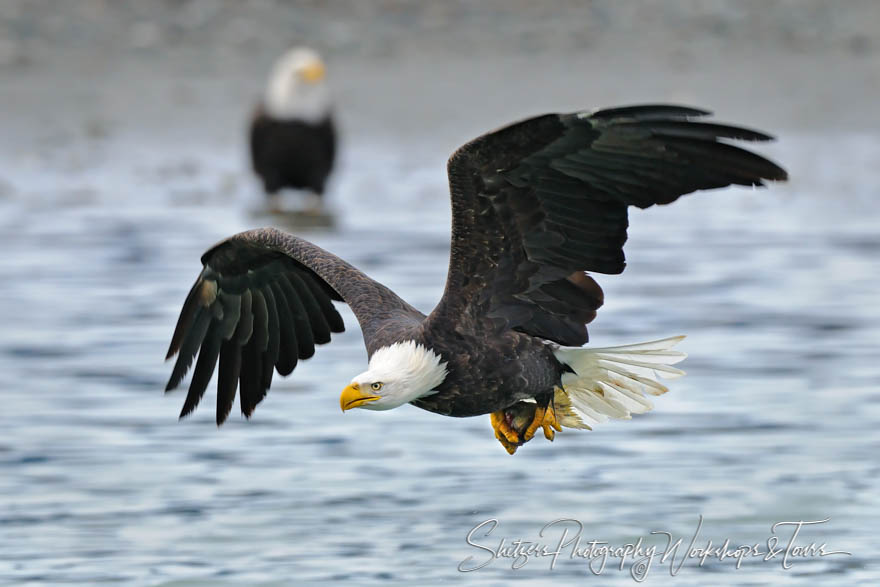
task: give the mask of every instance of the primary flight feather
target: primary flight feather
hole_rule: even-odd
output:
[[[623,271],[628,207],[669,203],[689,192],[732,185],[763,186],[765,180],[786,180],[786,172],[774,163],[727,141],[767,141],[772,137],[754,130],[699,121],[707,111],[671,105],[647,105],[538,116],[483,135],[459,148],[448,161],[453,221],[449,270],[444,296],[427,317],[388,289],[341,259],[303,239],[269,228],[244,232],[224,240],[202,255],[203,270],[185,301],[167,356],[179,355],[166,390],[177,387],[198,353],[182,417],[196,408],[218,364],[217,424],[227,419],[238,388],[242,413],[249,417],[270,388],[274,370],[284,376],[345,327],[332,302],[347,303],[360,323],[369,358],[368,370],[353,378],[340,395],[341,408],[390,409],[408,403],[433,412],[459,417],[489,414],[496,437],[511,455],[540,428],[550,440],[562,427],[587,428],[610,417],[625,418],[652,408],[648,396],[667,391],[657,378],[684,374],[672,366],[685,355],[671,349],[682,337],[611,348],[579,348],[588,341],[587,327],[604,301],[602,289],[586,272],[615,274]]]

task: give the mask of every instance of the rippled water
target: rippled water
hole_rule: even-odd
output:
[[[213,389],[193,418],[176,422],[183,394],[161,395],[170,367],[162,361],[180,304],[197,272],[200,252],[228,233],[284,220],[260,215],[253,183],[244,180],[238,151],[206,145],[170,145],[139,136],[73,137],[10,155],[0,191],[0,370],[4,375],[0,446],[0,582],[124,581],[137,584],[258,583],[352,579],[361,584],[397,581],[431,584],[462,579],[457,568],[468,556],[484,562],[487,552],[464,542],[469,529],[494,517],[500,526],[480,543],[536,539],[543,524],[562,517],[582,521],[584,537],[621,545],[660,529],[689,540],[703,515],[702,539],[765,544],[773,522],[832,518],[827,524],[804,531],[798,543],[823,542],[846,555],[798,560],[790,571],[773,561],[685,563],[675,583],[781,584],[816,579],[851,585],[879,575],[874,550],[880,474],[878,329],[880,325],[878,209],[880,142],[876,135],[790,133],[768,151],[788,168],[794,181],[765,191],[732,190],[689,197],[667,208],[632,213],[627,271],[620,277],[599,276],[608,301],[590,331],[595,344],[610,345],[686,333],[687,377],[676,381],[650,414],[585,433],[566,431],[552,444],[538,438],[510,458],[494,439],[487,418],[447,419],[410,407],[383,413],[339,413],[338,392],[366,363],[357,325],[345,310],[349,330],[274,387],[250,421],[234,417],[220,430],[213,425]],[[449,214],[444,169],[447,146],[429,140],[403,147],[398,141],[364,137],[350,140],[332,195],[336,226],[302,233],[370,273],[425,311],[440,297],[446,270]],[[545,578],[593,581],[584,561],[570,559],[566,550],[550,574],[548,558],[534,559],[516,572],[505,558],[465,577],[488,585]],[[629,563],[620,571],[610,562],[601,581],[630,584]],[[657,561],[649,572],[658,582],[671,572]],[[484,129],[463,130],[462,140]]]

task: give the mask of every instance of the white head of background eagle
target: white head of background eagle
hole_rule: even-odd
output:
[[[314,50],[304,47],[297,47],[288,51],[275,63],[269,79],[264,98],[264,106],[266,114],[273,118],[283,120],[300,120],[312,123],[318,123],[328,116],[331,106],[329,92],[325,79],[326,75],[325,65],[318,54]]]
[[[368,370],[354,377],[351,382],[343,391],[340,397],[340,405],[343,411],[358,407],[371,410],[389,410],[434,392],[436,387],[442,383],[447,374],[446,364],[438,354],[411,340],[397,343],[378,349],[370,358]]]

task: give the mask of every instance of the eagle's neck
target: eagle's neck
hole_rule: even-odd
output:
[[[409,340],[382,347],[374,352],[369,361],[369,372],[379,380],[395,381],[398,394],[399,406],[435,392],[437,387],[443,382],[447,375],[446,363],[440,355],[413,340]]]
[[[290,121],[295,120],[315,124],[321,123],[330,116],[331,104],[328,88],[322,82],[311,85],[293,82],[289,79],[274,77],[268,84],[264,97],[264,111],[272,118],[279,120]]]

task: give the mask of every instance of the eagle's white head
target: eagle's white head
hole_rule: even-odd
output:
[[[326,82],[326,72],[324,63],[314,50],[304,47],[297,47],[288,51],[274,64],[264,96],[264,107],[267,114],[273,118],[285,120],[295,119],[315,123],[320,122],[329,115],[331,105],[329,92]]]
[[[343,391],[340,398],[340,405],[343,411],[358,407],[371,410],[388,410],[435,392],[435,388],[443,382],[447,373],[446,365],[438,354],[413,341],[404,341],[380,348],[370,358],[368,370],[354,377],[351,383]]]

